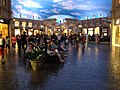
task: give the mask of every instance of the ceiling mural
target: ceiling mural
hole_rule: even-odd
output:
[[[56,18],[60,20],[66,18],[76,18],[80,20],[83,20],[88,18],[90,19],[94,17],[97,18],[101,17],[105,17],[109,15],[112,7],[112,0],[12,0],[12,7],[13,17],[20,18],[20,17],[23,18],[33,19],[38,20],[42,20],[52,18]]]

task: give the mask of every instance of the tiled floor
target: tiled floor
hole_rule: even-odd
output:
[[[109,45],[103,45],[89,44],[84,47],[86,48],[82,48],[82,45],[80,44],[79,48],[70,45],[66,46],[68,50],[66,59],[66,63],[62,64],[54,64],[44,65],[37,71],[32,71],[31,67],[28,64],[23,58],[22,52],[19,52],[16,50],[7,51],[5,59],[6,63],[5,65],[0,65],[0,90],[120,90],[120,48],[116,47],[112,47]]]

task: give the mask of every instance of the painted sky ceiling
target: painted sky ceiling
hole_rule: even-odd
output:
[[[111,10],[112,4],[112,0],[12,0],[12,5],[13,17],[20,18],[21,15],[21,18],[26,18],[33,19],[33,18],[38,20],[39,19],[41,20],[51,18],[63,19],[66,18],[76,18],[80,20],[87,19],[87,16],[89,19],[93,18],[93,16],[97,18],[101,17],[105,17],[109,15]]]

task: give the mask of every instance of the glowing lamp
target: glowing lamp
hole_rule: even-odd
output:
[[[119,18],[118,20],[117,18],[116,24],[118,25],[120,22]]]

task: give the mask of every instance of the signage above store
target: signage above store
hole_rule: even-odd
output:
[[[1,18],[0,19],[0,23],[2,23],[9,24],[9,20]]]
[[[2,19],[0,19],[0,23],[1,21],[3,24],[4,20]]]

